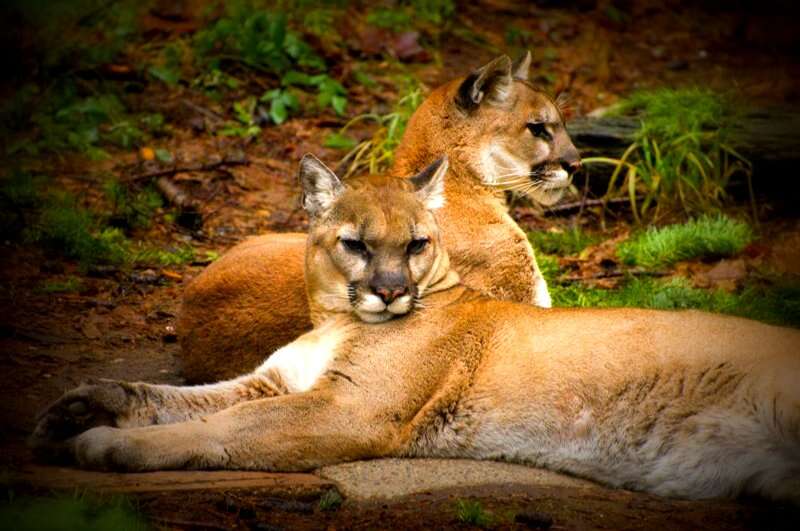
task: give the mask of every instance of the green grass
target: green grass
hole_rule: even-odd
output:
[[[116,180],[111,180],[106,182],[104,189],[106,196],[110,203],[112,210],[110,218],[111,225],[127,228],[148,227],[152,221],[155,211],[164,205],[161,196],[151,185],[138,190],[134,190]]]
[[[173,266],[193,262],[196,258],[195,249],[187,245],[164,250],[130,240],[120,227],[133,228],[149,225],[155,210],[162,205],[160,196],[150,187],[135,192],[116,181],[107,182],[105,192],[112,209],[111,214],[95,212],[82,206],[74,195],[61,191],[47,191],[48,178],[16,172],[0,183],[0,229],[4,237],[36,245],[78,262],[82,268],[97,264],[129,265],[142,264]]]
[[[373,26],[399,32],[407,30],[424,23],[436,26],[445,24],[455,12],[455,2],[451,0],[403,0],[395,3],[394,7],[380,7],[371,9],[366,15],[366,22]]]
[[[377,123],[378,127],[371,139],[356,144],[343,159],[348,161],[348,169],[344,177],[363,172],[374,174],[388,169],[394,158],[394,153],[401,140],[408,121],[413,113],[422,101],[422,92],[414,78],[405,78],[407,86],[403,95],[395,105],[392,112],[383,115],[372,113],[360,115],[350,120],[340,131],[329,136],[325,143],[327,147],[344,148],[352,146],[355,140],[347,136],[347,130],[359,121],[369,121]]]
[[[659,228],[650,228],[620,245],[617,254],[624,263],[653,269],[670,266],[678,261],[698,258],[713,259],[737,255],[753,240],[753,231],[747,223],[722,216],[712,216],[706,215],[681,224],[677,224]]]
[[[586,234],[580,227],[574,227],[560,231],[533,231],[528,233],[528,238],[535,251],[550,254],[563,256],[566,255],[577,254],[590,245],[597,243],[599,240],[597,237]]]
[[[774,324],[800,327],[800,284],[779,283],[769,286],[750,284],[737,293],[730,293],[723,290],[693,289],[688,280],[681,278],[663,279],[641,278],[630,278],[619,289],[607,289],[588,287],[579,284],[551,285],[551,294],[554,307],[597,307],[601,308],[622,307],[635,307],[665,310],[696,309],[745,317]]]
[[[75,293],[80,291],[83,287],[83,282],[79,277],[70,276],[63,280],[49,280],[44,282],[37,290],[41,293]]]
[[[170,266],[174,266],[186,264],[195,261],[196,255],[194,248],[188,245],[183,246],[166,250],[138,245],[130,244],[127,250],[126,261],[130,263],[137,263]]]
[[[96,263],[120,263],[125,261],[125,235],[118,229],[103,226],[93,213],[79,205],[74,197],[66,193],[52,193],[45,198],[39,211],[33,218],[33,223],[23,231],[23,240],[59,251],[65,256],[76,260],[84,266]]]
[[[639,114],[644,117],[640,134],[666,138],[676,138],[690,131],[717,131],[726,140],[729,133],[730,121],[734,114],[729,100],[725,97],[705,89],[696,88],[674,89],[661,88],[656,90],[635,92],[619,103],[615,109],[615,114]]]
[[[665,89],[634,93],[616,106],[616,112],[636,115],[642,123],[635,140],[619,159],[604,157],[590,157],[583,160],[587,164],[611,164],[615,167],[608,184],[606,197],[625,196],[629,198],[634,217],[639,221],[648,216],[656,216],[661,208],[681,208],[688,214],[719,211],[727,199],[727,190],[733,176],[744,176],[750,186],[751,163],[736,151],[731,132],[740,112],[728,97],[704,89],[691,88],[687,89]]]
[[[631,275],[622,281],[619,287],[610,289],[588,286],[579,282],[559,283],[560,271],[558,256],[577,255],[587,246],[597,242],[578,230],[573,229],[559,233],[531,233],[529,237],[537,252],[536,258],[543,275],[548,280],[554,307],[636,307],[667,310],[694,309],[740,316],[774,324],[800,327],[800,283],[776,277],[758,281],[751,280],[736,292],[713,289],[694,288],[687,279],[680,277],[666,279]],[[735,255],[741,252],[753,239],[753,230],[744,222],[721,216],[704,216],[685,223],[650,229],[633,236],[618,247],[617,254],[625,264],[650,269],[667,269],[679,260],[700,259],[712,260]]]
[[[341,505],[343,500],[340,494],[336,490],[332,489],[325,492],[321,497],[318,503],[319,509],[323,511],[333,511],[338,510]]]
[[[71,531],[75,530],[88,531],[144,531],[150,528],[127,499],[118,497],[102,500],[81,496],[75,497],[39,498],[18,499],[0,506],[0,531]]]
[[[29,94],[22,90],[15,100],[18,108],[25,110],[25,115],[15,119],[8,110],[3,110],[6,133],[16,139],[4,146],[7,155],[76,152],[83,153],[92,159],[102,159],[110,157],[103,148],[107,146],[129,149],[140,146],[153,137],[164,133],[164,117],[159,114],[131,114],[113,86],[107,85],[98,86],[94,95],[82,97],[73,81],[65,81],[43,92],[36,86]]]
[[[458,500],[456,504],[456,516],[460,522],[480,527],[488,527],[492,522],[492,515],[485,510],[479,501],[465,500]]]

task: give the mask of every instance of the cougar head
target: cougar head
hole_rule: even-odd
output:
[[[367,323],[378,323],[408,313],[416,306],[427,289],[456,274],[449,270],[449,262],[440,240],[440,235],[433,212],[444,204],[444,179],[448,166],[447,158],[440,159],[409,180],[376,176],[360,179],[350,179],[345,186],[329,168],[312,155],[305,155],[300,164],[300,179],[304,193],[303,204],[310,217],[310,225],[306,256],[306,282],[310,303],[327,312],[351,312]]]
[[[580,157],[567,132],[562,114],[554,101],[527,81],[531,57],[529,51],[513,65],[508,56],[501,56],[473,72],[460,83],[456,95],[456,106],[472,122],[480,125],[480,131],[474,131],[476,149],[473,161],[485,184],[528,194],[538,202],[547,205],[555,203],[569,186],[572,174],[580,167]]]
[[[454,165],[465,166],[485,185],[522,193],[546,206],[555,203],[569,186],[572,174],[580,167],[580,157],[567,132],[561,111],[553,99],[527,81],[531,58],[529,51],[514,63],[504,54],[466,76],[452,81],[434,90],[411,117],[396,155],[396,162],[401,171],[419,167],[419,162],[427,162],[442,153],[448,153]]]

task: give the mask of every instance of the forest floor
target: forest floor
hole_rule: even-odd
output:
[[[22,145],[4,163],[27,177],[43,175],[46,194],[69,194],[71,205],[109,227],[123,227],[108,240],[139,251],[137,259],[102,261],[83,251],[66,252],[26,233],[27,211],[4,226],[0,267],[0,357],[2,476],[16,497],[44,494],[47,489],[20,486],[12,479],[32,462],[23,440],[32,429],[36,412],[83,379],[95,377],[182,384],[174,325],[183,289],[209,262],[246,237],[270,231],[304,231],[308,222],[299,207],[295,163],[309,151],[334,167],[345,152],[331,138],[351,117],[370,112],[387,114],[412,86],[425,91],[487,62],[500,53],[534,50],[534,81],[550,92],[570,91],[570,115],[584,115],[640,88],[698,85],[729,92],[756,106],[798,105],[800,65],[791,52],[795,33],[774,15],[733,12],[716,13],[660,2],[640,2],[624,13],[612,7],[557,8],[490,0],[461,6],[448,25],[420,21],[407,32],[383,29],[360,8],[332,17],[337,30],[330,37],[304,33],[345,89],[346,110],[315,101],[311,93],[284,121],[267,102],[263,113],[239,111],[250,95],[278,87],[278,79],[234,62],[213,80],[186,65],[186,56],[170,66],[169,45],[182,46],[209,22],[198,14],[208,2],[184,2],[177,13],[158,8],[137,11],[136,36],[113,57],[71,80],[78,93],[101,97],[107,89],[122,101],[123,108],[107,111],[93,135],[63,144],[48,139],[45,127],[60,127],[37,117],[31,127],[17,127],[7,142]],[[759,503],[682,502],[599,488],[586,492],[559,486],[519,491],[508,489],[439,490],[377,503],[346,500],[340,508],[320,505],[321,490],[309,498],[288,495],[275,498],[250,490],[195,491],[137,498],[137,510],[155,527],[267,529],[292,528],[527,528],[753,528],[800,521],[796,512]],[[758,195],[759,225],[743,253],[722,260],[706,257],[670,264],[663,276],[686,279],[684,293],[738,293],[767,276],[789,285],[767,319],[797,326],[800,267],[800,211],[786,198]],[[526,231],[557,236],[581,230],[580,244],[551,246],[563,300],[573,301],[574,283],[602,290],[620,288],[617,276],[599,274],[618,262],[616,245],[637,228],[624,209],[602,215],[596,207],[563,215],[520,202],[511,211]],[[190,196],[198,215],[187,222],[168,200],[152,199],[154,174],[161,172]],[[16,47],[22,57],[33,54],[30,29],[20,25]],[[348,133],[358,140],[371,137],[377,127],[363,122]],[[20,83],[3,85],[0,99],[13,103],[21,92]],[[476,498],[482,505],[468,517],[456,505]],[[33,73],[28,81],[38,84],[38,97],[45,99],[47,82]],[[109,140],[129,122],[138,124],[128,136]],[[726,210],[737,217],[749,206],[732,202]],[[35,72],[20,58],[18,72]],[[141,124],[160,115],[150,130]],[[198,166],[221,161],[231,162],[202,169]],[[780,311],[796,312],[781,319]]]

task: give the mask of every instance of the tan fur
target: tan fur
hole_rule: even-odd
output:
[[[492,75],[482,87],[486,93],[508,82],[507,99],[482,102],[467,110],[457,104],[459,90],[466,78],[457,79],[433,91],[412,116],[397,152],[392,174],[407,178],[445,153],[451,164],[446,186],[446,203],[437,216],[453,266],[467,286],[494,298],[550,306],[549,294],[525,234],[508,215],[501,189],[512,189],[531,194],[541,201],[551,201],[564,188],[548,191],[547,175],[559,167],[561,159],[576,161],[578,156],[567,135],[559,111],[549,98],[518,78],[527,76],[527,67],[516,69],[513,81],[508,57],[500,57],[479,71]],[[187,286],[178,320],[184,374],[190,382],[204,382],[230,378],[255,368],[272,352],[313,325],[301,297],[302,259],[305,247],[303,235],[296,234],[277,237],[271,234],[253,238],[233,248]],[[554,136],[550,144],[534,137],[525,125],[532,120],[545,123]],[[522,162],[543,175],[514,174],[510,164]],[[515,155],[515,160],[490,159],[493,146]]]
[[[693,311],[671,312],[630,309],[600,310],[545,310],[524,304],[492,300],[462,286],[454,286],[436,227],[407,189],[391,188],[344,191],[312,225],[307,261],[310,298],[336,284],[324,282],[322,272],[358,276],[347,255],[330,243],[356,216],[367,225],[356,237],[400,250],[420,232],[431,239],[426,255],[416,261],[415,283],[431,282],[420,306],[405,317],[367,325],[354,316],[353,308],[317,314],[322,324],[278,352],[253,374],[216,385],[184,388],[107,382],[70,391],[42,415],[32,441],[41,453],[63,451],[83,467],[125,470],[212,468],[298,471],[351,460],[391,456],[430,456],[504,460],[556,469],[616,486],[687,498],[731,497],[744,493],[800,502],[800,332],[741,319]],[[363,201],[365,193],[382,200]]]

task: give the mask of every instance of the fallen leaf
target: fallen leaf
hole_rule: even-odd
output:
[[[161,272],[162,276],[175,280],[180,280],[183,278],[181,274],[177,272],[165,269],[164,268]]]
[[[401,34],[394,38],[390,45],[392,54],[400,60],[408,62],[426,62],[430,60],[430,55],[419,43],[420,32],[410,31]]]

